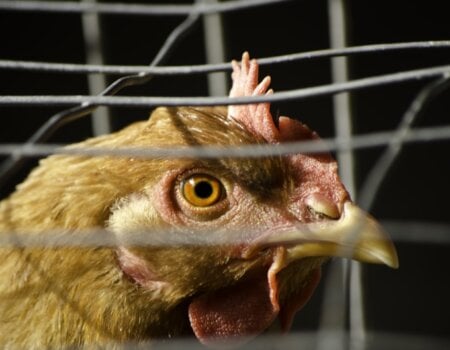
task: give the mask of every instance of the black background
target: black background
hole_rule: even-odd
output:
[[[380,266],[365,266],[365,285],[368,327],[372,330],[444,337],[450,336],[450,319],[448,245],[397,243],[401,269],[396,271]],[[378,193],[372,212],[380,220],[450,223],[450,158],[450,140],[407,145],[391,170]],[[227,59],[238,58],[247,49],[254,58],[329,48],[327,1],[305,0],[228,13],[223,16]],[[350,45],[357,45],[426,40],[444,40],[450,38],[450,27],[446,1],[396,0],[361,1],[353,0],[348,3]],[[0,59],[85,63],[85,55],[80,16],[76,14],[15,12],[1,11],[0,16]],[[145,65],[150,62],[171,30],[182,21],[182,17],[159,17],[106,15],[101,17],[104,39],[103,48],[107,64]],[[352,93],[354,133],[359,134],[395,129],[412,100],[427,81],[416,81],[362,90]],[[79,95],[88,94],[86,78],[82,75],[0,70],[0,95],[44,95],[48,94]],[[419,68],[450,64],[450,50],[429,50],[398,53],[378,53],[350,58],[351,79]],[[271,74],[275,91],[330,83],[330,62],[325,59],[262,67],[262,74]],[[0,107],[0,143],[23,142],[47,119],[61,107]],[[334,137],[331,97],[316,97],[308,99],[275,104],[272,111],[300,119],[324,137]],[[196,75],[185,77],[158,77],[144,86],[125,89],[122,94],[150,96],[207,96],[206,76]],[[181,65],[204,63],[203,27],[200,23],[179,45],[166,64]],[[432,103],[416,126],[436,126],[448,124],[450,108],[450,92],[444,92]],[[61,128],[49,141],[66,143],[81,140],[91,135],[89,117]],[[356,180],[359,188],[383,148],[356,151]],[[296,319],[296,328],[316,329],[318,323],[322,289]],[[147,118],[150,110],[117,108],[112,111],[116,129],[136,120]],[[26,174],[26,170],[8,186],[0,190],[4,197]]]

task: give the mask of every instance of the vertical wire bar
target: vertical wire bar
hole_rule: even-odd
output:
[[[351,343],[350,346],[351,350],[361,350],[365,349],[366,332],[365,327],[365,317],[364,300],[362,280],[363,271],[362,270],[362,265],[358,262],[352,261],[350,262],[349,281],[350,287],[349,285],[350,298],[349,303],[350,325],[350,339]]]
[[[336,331],[333,336],[320,337],[319,348],[348,348],[345,335],[346,325],[347,305],[349,309],[349,319],[351,347],[355,340],[359,340],[358,344],[363,344],[364,336],[364,320],[361,281],[361,269],[359,263],[344,260],[334,261],[330,269],[322,308],[321,331]],[[341,48],[346,47],[347,43],[345,0],[328,0],[329,28],[330,44],[331,48]],[[351,102],[349,93],[341,93],[333,97],[333,104],[336,133],[337,138],[350,139],[352,135],[351,114]],[[338,151],[337,156],[340,167],[340,175],[351,196],[355,197],[354,166],[353,151]],[[348,81],[348,60],[345,56],[331,59],[332,79],[334,83]]]
[[[344,295],[348,295],[349,324],[350,338],[350,347],[353,349],[362,349],[364,346],[365,332],[364,315],[364,309],[362,287],[362,273],[360,263],[352,261],[342,260],[344,274],[342,280],[344,284],[342,287],[344,291]],[[342,48],[347,46],[347,27],[346,0],[328,0],[330,43],[332,48]],[[349,139],[352,137],[352,131],[351,98],[349,93],[341,93],[333,97],[336,134],[338,138]],[[340,167],[341,177],[351,196],[355,198],[356,195],[354,173],[354,156],[352,150],[338,152],[337,156]],[[341,82],[348,81],[349,77],[348,68],[348,61],[347,57],[332,58],[332,76],[333,82]]]
[[[343,48],[347,46],[346,21],[345,4],[346,0],[328,0],[329,14],[330,46],[334,49]],[[333,96],[336,137],[349,140],[352,136],[352,121],[350,99],[349,93],[341,93]],[[337,153],[338,161],[340,165],[340,175],[347,189],[352,197],[355,197],[354,163],[353,150],[342,150]],[[344,56],[331,59],[332,77],[333,83],[345,82],[349,80],[348,67],[348,58]]]
[[[86,55],[86,62],[89,64],[93,64],[102,65],[104,62],[102,48],[102,38],[99,20],[99,15],[96,13],[84,13],[82,16],[82,24],[85,47]],[[107,107],[98,107],[92,114],[92,126],[93,134],[97,136],[98,135],[109,133],[111,132],[111,123]],[[106,89],[106,85],[105,76],[102,74],[88,74],[87,78],[90,95],[97,95]],[[97,0],[82,0],[87,3],[95,3]]]
[[[345,281],[346,275],[346,266],[339,260],[334,260],[329,266],[327,277],[325,283],[325,288],[323,300],[316,348],[320,350],[327,350],[331,349],[338,350],[343,350],[347,348],[346,343],[346,285]]]
[[[207,63],[213,64],[214,63],[221,63],[225,61],[225,49],[223,31],[222,20],[221,16],[218,12],[217,14],[207,14],[203,15],[204,35],[205,46]],[[208,91],[210,96],[226,96],[228,93],[228,86],[225,72],[218,72],[208,74]],[[197,3],[217,3],[217,0],[196,0]]]

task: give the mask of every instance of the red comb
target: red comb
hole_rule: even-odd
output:
[[[279,129],[275,124],[270,109],[270,102],[244,105],[230,105],[228,109],[228,116],[240,122],[253,134],[261,137],[270,143],[275,143],[316,138],[316,135],[305,125],[295,120],[285,117],[280,117],[279,122]],[[236,60],[232,60],[233,71],[232,76],[233,84],[229,94],[230,97],[242,97],[249,96],[268,95],[273,93],[273,89],[268,89],[271,81],[270,76],[266,76],[260,83],[258,77],[259,66],[255,59],[250,60],[249,52],[244,52],[240,65]]]

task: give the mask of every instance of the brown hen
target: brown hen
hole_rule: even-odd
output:
[[[283,329],[288,329],[294,315],[309,299],[319,281],[321,265],[331,256],[340,256],[396,267],[398,263],[394,247],[375,221],[355,206],[338,177],[336,162],[327,154],[294,154],[289,156],[207,159],[153,159],[105,156],[54,155],[41,161],[39,165],[11,196],[0,204],[0,233],[19,246],[0,248],[0,343],[2,347],[35,348],[124,344],[193,334],[204,344],[241,340],[261,333],[278,318]],[[70,147],[118,148],[123,147],[237,146],[253,144],[278,144],[283,142],[318,139],[317,135],[300,122],[281,116],[276,126],[267,103],[219,108],[157,108],[148,121],[138,122],[116,133],[91,139]],[[244,53],[241,65],[234,61],[232,97],[270,94],[269,77],[258,83],[258,64]],[[62,232],[76,240],[86,230],[98,230],[97,237],[116,244],[96,246],[66,246],[57,240],[54,246],[20,246],[19,235],[38,238],[55,237]]]

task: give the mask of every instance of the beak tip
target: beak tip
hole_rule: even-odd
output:
[[[384,231],[377,221],[350,202],[346,202],[345,208],[349,225],[352,229],[350,232],[355,230],[355,226],[361,232],[361,236],[357,245],[359,249],[359,259],[356,260],[374,263],[383,264],[395,269],[399,268],[399,261],[396,249],[388,234]]]
[[[379,259],[378,263],[383,264],[389,267],[394,269],[398,269],[399,267],[399,262],[397,256],[393,257],[386,257]]]
[[[390,258],[389,260],[385,262],[387,266],[388,266],[394,269],[398,269],[399,267],[399,262],[397,254],[395,252],[395,255],[391,257]]]
[[[353,259],[363,262],[377,264],[382,264],[394,269],[397,269],[399,266],[399,260],[397,255],[396,250],[393,245],[385,243],[389,242],[382,242],[385,244],[377,245],[373,244],[375,242],[368,242],[372,243],[370,247],[365,247],[357,252],[353,257]]]

